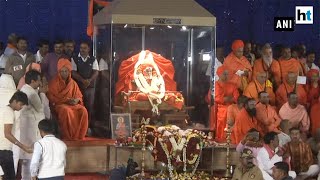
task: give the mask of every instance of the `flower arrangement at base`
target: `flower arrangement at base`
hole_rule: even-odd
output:
[[[169,170],[169,178],[173,179],[175,171],[190,172],[191,175],[195,174],[197,168],[199,164],[202,151],[202,148],[207,145],[207,137],[204,132],[199,131],[191,129],[183,130],[178,127],[174,125],[170,125],[166,126],[156,127],[148,125],[146,129],[147,132],[146,137],[146,145],[151,152],[155,160],[164,163],[167,167],[168,172]],[[138,130],[134,134],[133,141],[137,141],[141,140],[141,135]]]

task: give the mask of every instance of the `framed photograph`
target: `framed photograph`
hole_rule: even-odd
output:
[[[111,125],[112,135],[112,139],[126,138],[130,136],[131,136],[132,131],[131,122],[131,114],[127,113],[118,114],[116,113],[111,113]]]

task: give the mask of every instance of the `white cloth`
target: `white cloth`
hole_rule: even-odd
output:
[[[37,91],[27,84],[25,84],[21,89],[21,91],[27,94],[28,98],[28,103],[29,105],[24,107],[21,111],[20,120],[20,142],[26,145],[31,145],[38,140],[41,139],[40,133],[38,127],[38,123],[45,118],[43,105],[39,95],[38,95]],[[32,155],[24,152],[25,151],[20,151],[20,159],[31,159]]]
[[[27,53],[23,54],[25,55],[18,53],[25,63],[26,59]]]
[[[64,176],[65,175],[64,168],[65,170],[66,160],[66,155],[67,147],[64,142],[63,142],[52,135],[45,135],[42,140],[37,141],[34,145],[34,150],[31,162],[30,168],[30,172],[32,177],[45,178],[60,176]]]
[[[40,51],[39,49],[35,55],[34,55],[36,59],[36,63],[39,63],[39,65],[42,61],[44,57],[41,55]]]
[[[108,64],[102,57],[99,62],[99,69],[100,71],[107,70],[109,69]]]
[[[14,111],[11,107],[7,106],[0,108],[0,150],[12,150],[12,144],[6,137],[5,139],[4,129],[4,125],[7,124],[11,124],[13,125],[15,121],[15,116]]]
[[[30,170],[30,166],[31,160],[29,159],[25,159],[21,161],[21,180],[30,180],[31,178]]]
[[[319,174],[320,169],[319,166],[320,165],[313,164],[315,165],[311,165],[308,170],[307,172],[301,172],[299,175],[311,177],[316,176],[318,174]]]
[[[4,52],[4,54],[8,57],[14,53],[15,51],[16,53],[16,49],[12,48],[11,48],[7,46]]]
[[[290,136],[282,132],[278,134],[279,143],[279,147],[282,147],[286,144],[291,141],[291,140]]]
[[[307,71],[307,72],[312,69],[316,69],[316,70],[320,71],[319,67],[315,64],[313,62],[311,68],[308,68],[310,67],[306,64],[305,63],[305,67]]]
[[[4,173],[1,166],[0,167],[0,176],[4,175]]]
[[[214,73],[214,81],[220,80],[219,79],[219,77],[216,72],[217,72],[217,70],[221,65],[222,67],[222,63],[216,58],[215,58]],[[209,64],[206,71],[206,76],[211,76],[211,71],[212,61],[209,61]]]
[[[46,119],[51,119],[51,111],[48,98],[47,97],[45,93],[40,93],[39,96],[40,94],[40,98],[44,108],[44,112]]]
[[[92,65],[92,69],[95,70],[99,71],[99,66],[97,60],[95,59]],[[74,58],[71,58],[72,68],[72,70],[77,71],[77,66],[73,59]],[[85,62],[91,57],[89,56],[85,57],[85,58],[80,55],[80,54],[79,52],[78,57],[81,57],[82,61]]]
[[[0,57],[0,68],[3,68],[4,70],[8,57],[6,55],[2,54]]]

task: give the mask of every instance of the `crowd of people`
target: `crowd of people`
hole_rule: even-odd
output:
[[[320,105],[319,96],[320,92],[319,81],[319,68],[315,63],[315,52],[311,51],[306,51],[305,45],[299,45],[292,48],[285,46],[282,47],[279,56],[275,58],[273,54],[273,49],[270,44],[266,44],[256,51],[252,51],[252,47],[250,42],[245,43],[241,40],[235,40],[232,45],[232,52],[224,58],[217,58],[216,62],[215,71],[216,78],[214,89],[214,102],[211,108],[210,126],[216,133],[216,140],[220,142],[226,142],[226,131],[231,130],[231,139],[232,143],[237,145],[237,150],[243,154],[251,153],[249,157],[253,157],[251,164],[258,167],[261,171],[261,179],[272,179],[281,180],[275,174],[277,168],[289,173],[291,177],[305,178],[316,177],[319,173],[318,153],[320,149]],[[240,165],[243,171],[237,171],[236,179],[243,179],[252,173],[248,169],[247,154],[242,159],[244,165]],[[277,162],[285,162],[287,165],[280,164]],[[208,96],[212,95],[210,90]],[[247,152],[243,152],[245,148]]]
[[[0,165],[4,173],[4,179],[14,179],[18,166],[19,159],[21,166],[21,173],[22,179],[40,178],[48,178],[54,175],[59,177],[64,175],[64,159],[66,147],[60,148],[64,143],[50,137],[56,133],[57,128],[53,121],[49,121],[45,126],[53,126],[53,131],[41,125],[42,120],[47,119],[52,119],[56,120],[61,139],[66,140],[82,140],[91,134],[90,129],[92,125],[92,115],[94,107],[95,91],[95,82],[100,71],[108,70],[108,63],[103,59],[98,62],[96,58],[90,55],[91,49],[91,43],[83,40],[79,45],[79,53],[75,54],[75,42],[70,40],[62,41],[57,40],[53,43],[54,51],[49,53],[49,42],[45,40],[39,41],[38,47],[38,51],[34,54],[28,51],[28,43],[27,39],[23,37],[19,37],[15,34],[10,34],[8,38],[8,43],[6,47],[0,42],[0,97],[1,101],[0,110],[1,117],[0,126],[0,137]],[[57,155],[58,161],[54,161],[52,167],[45,167],[44,163],[39,161],[47,155],[46,153]],[[50,146],[54,147],[54,152],[48,152],[53,150],[43,150]],[[46,130],[46,135],[40,130]],[[57,173],[48,173],[53,171]]]

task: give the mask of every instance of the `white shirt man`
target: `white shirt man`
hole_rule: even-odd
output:
[[[39,127],[40,133],[43,138],[34,144],[34,150],[32,158],[30,168],[31,177],[35,180],[37,177],[39,180],[47,178],[51,178],[57,180],[64,180],[65,171],[64,171],[66,163],[66,155],[67,147],[64,142],[60,140],[53,135],[52,134],[53,130],[53,126],[50,120],[43,120],[39,122]]]

